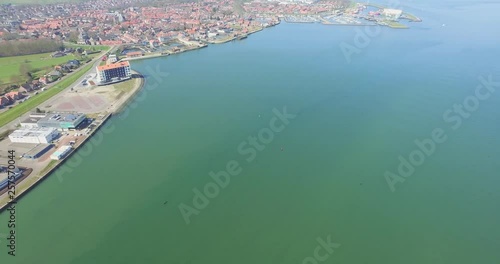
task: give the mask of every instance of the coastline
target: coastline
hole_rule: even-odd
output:
[[[113,108],[114,109],[110,112],[113,114],[117,114],[124,110],[135,97],[143,88],[145,84],[145,80],[143,75],[139,72],[132,69],[132,73],[138,75],[139,83],[128,95],[122,99],[117,106]]]
[[[258,28],[254,30],[250,31],[244,35],[240,36],[240,35],[221,40],[209,41],[205,42],[209,44],[207,44],[200,46],[190,48],[181,50],[176,52],[156,53],[145,55],[138,57],[127,58],[121,59],[124,61],[129,61],[142,60],[156,58],[161,57],[165,57],[195,50],[203,49],[204,48],[209,47],[209,45],[223,44],[232,41],[236,40],[241,37],[245,37],[245,38],[253,34],[263,30],[266,28],[276,26],[280,24],[281,23],[277,23],[277,24],[266,27]]]
[[[60,167],[69,158],[81,147],[101,128],[103,124],[105,124],[112,115],[111,113],[105,116],[99,126],[87,137],[79,144],[77,148],[73,149],[66,157],[58,162],[50,169],[43,174],[39,176],[34,177],[36,180],[18,193],[16,195],[15,202],[17,202],[26,195],[45,179],[54,171]],[[7,209],[9,203],[0,205],[0,213]],[[19,184],[16,184],[16,187],[22,183],[21,181]]]
[[[140,80],[138,85],[125,97],[116,104],[110,106],[110,110],[107,115],[104,116],[100,123],[82,142],[78,143],[64,159],[58,160],[55,165],[40,176],[33,176],[36,180],[30,183],[24,188],[22,188],[16,195],[15,201],[17,202],[26,195],[45,179],[68,160],[80,147],[84,146],[87,141],[107,122],[112,115],[121,112],[133,99],[144,86],[145,82],[144,76],[140,73],[136,71],[132,71],[139,76]],[[143,59],[148,59],[171,55],[169,52],[165,54],[156,54],[133,58],[127,58],[123,60],[129,61]],[[2,194],[0,197],[0,213],[7,209],[10,203]],[[204,45],[202,46],[188,49],[173,53],[176,54],[199,49],[207,47],[209,45]],[[247,37],[268,27],[263,27],[251,31],[246,34]],[[216,44],[222,44],[237,39],[236,37],[220,43],[213,43]],[[14,185],[17,186],[22,186],[24,180]],[[93,70],[91,69],[83,74],[84,75]],[[270,27],[278,25],[278,24],[268,26]],[[116,48],[115,46],[110,49]]]
[[[75,153],[82,147],[86,144],[88,140],[92,138],[112,116],[122,111],[128,105],[144,86],[145,80],[142,74],[134,70],[133,73],[137,75],[139,80],[137,85],[133,89],[130,93],[116,104],[114,104],[110,111],[101,119],[99,124],[93,129],[89,135],[76,145],[66,157],[62,159],[57,161],[54,166],[42,174],[38,176],[33,176],[35,180],[23,188],[16,188],[21,190],[16,193],[15,201],[17,202],[26,195],[45,179],[49,177],[53,172],[61,166]],[[0,204],[0,213],[7,209],[9,202]],[[15,184],[17,187],[22,185],[25,178],[23,180]],[[28,175],[26,178],[30,176]]]
[[[58,168],[92,137],[109,119],[112,115],[120,113],[128,105],[144,86],[145,82],[144,76],[140,73],[133,70],[132,73],[138,75],[139,80],[137,85],[135,85],[132,91],[118,101],[114,103],[109,107],[106,115],[101,119],[99,124],[83,141],[76,145],[68,155],[63,159],[58,161],[55,165],[40,176],[33,176],[37,179],[33,182],[27,184],[29,185],[16,194],[16,201],[18,200],[40,183]],[[183,50],[173,53],[161,53],[132,58],[126,58],[122,61],[128,61],[148,59],[167,56],[204,48],[209,46],[208,44]],[[261,31],[269,27],[273,27],[279,25],[281,21],[277,22],[279,23],[268,25],[270,26],[257,28],[245,34],[245,38],[253,34]],[[223,44],[237,39],[242,36],[237,36],[218,42],[210,42],[210,44]],[[7,203],[3,204],[3,199],[0,195],[0,213],[6,209],[9,204]],[[19,182],[16,186],[23,184],[23,182]],[[91,69],[82,75],[84,75],[93,69]],[[115,46],[110,49],[116,48]],[[329,25],[335,25],[334,23]]]
[[[48,169],[46,172],[39,176],[33,176],[36,180],[33,182],[28,183],[27,187],[26,187],[16,194],[16,201],[20,199],[37,185],[40,183],[58,168],[92,137],[114,114],[117,114],[124,110],[127,106],[145,85],[145,80],[142,74],[133,70],[132,72],[137,75],[140,80],[128,94],[111,105],[105,113],[104,117],[100,121],[99,125],[94,129],[91,132],[83,141],[79,142],[65,158],[57,161],[53,167]],[[124,58],[123,61],[129,61],[149,59],[167,56],[204,48],[210,46],[207,44],[204,45],[192,47],[175,52],[160,53],[145,55],[140,57]],[[222,44],[244,37],[246,38],[252,34],[259,32],[267,28],[276,26],[280,24],[281,20],[276,23],[264,27],[260,27],[250,31],[244,35],[240,35],[217,41],[207,42],[210,44]],[[3,197],[0,196],[0,213],[4,211],[9,204],[7,203],[3,204]],[[324,21],[319,22],[324,25],[358,26],[359,25],[347,24],[324,23],[326,22]],[[16,186],[24,184],[22,181],[16,184]],[[83,74],[84,75],[93,70],[91,69]],[[112,50],[118,46],[114,46],[109,49]],[[300,22],[286,22],[289,23],[302,23]],[[306,23],[313,23],[311,22],[303,22]]]

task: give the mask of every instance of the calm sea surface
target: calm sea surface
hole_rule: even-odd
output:
[[[104,263],[277,264],[300,263],[312,256],[323,238],[339,245],[324,263],[416,264],[429,263],[500,263],[499,239],[500,235],[500,162],[500,92],[493,93],[454,130],[459,114],[450,114],[453,122],[442,119],[444,113],[474,94],[481,75],[500,83],[500,22],[498,1],[440,1],[409,1],[402,4],[404,9],[421,17],[424,23],[410,23],[410,30],[383,29],[347,61],[340,47],[341,43],[354,44],[357,33],[365,28],[285,23],[250,36],[244,40],[168,57],[133,62],[133,68],[146,75],[146,86],[128,112],[110,119],[109,125],[115,130],[102,136],[102,142],[82,149],[68,161],[62,183],[54,174],[17,204],[17,257],[6,256],[5,238],[0,243],[0,263]],[[441,128],[446,137],[405,182],[396,184],[393,193],[383,175],[387,170],[397,174],[400,155],[407,159],[417,147],[413,141],[428,139],[435,128]],[[189,217],[187,225],[179,209],[180,204],[193,207],[194,188],[201,190],[213,181],[208,173],[222,171],[234,159],[241,171],[202,208]],[[240,154],[252,147],[248,144],[238,151],[239,145],[269,128],[275,114],[272,109],[284,110],[295,117],[248,161],[252,154]],[[5,233],[8,216],[4,211],[0,217],[0,231]],[[167,74],[155,78],[157,70]]]

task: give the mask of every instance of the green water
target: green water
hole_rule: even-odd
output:
[[[356,28],[286,23],[255,34],[244,40],[168,57],[134,62],[132,67],[146,75],[147,85],[127,112],[110,120],[107,132],[82,149],[59,170],[21,200],[17,206],[17,257],[6,256],[5,238],[1,240],[0,263],[249,263],[300,263],[313,255],[320,238],[340,244],[324,263],[407,263],[500,263],[498,241],[500,230],[498,161],[500,142],[498,136],[500,95],[492,94],[456,131],[441,117],[445,111],[474,93],[479,76],[492,74],[494,80],[500,80],[499,54],[499,28],[493,28],[498,3],[471,5],[464,1],[460,3],[412,4],[404,7],[425,19],[423,24],[411,24],[411,30],[384,30],[348,64],[339,47],[340,42],[353,43]],[[397,172],[399,154],[407,157],[416,147],[413,140],[430,138],[434,128],[443,128],[448,139],[392,193],[384,177],[384,171]],[[242,171],[186,224],[179,208],[180,203],[193,206],[193,188],[201,189],[212,181],[208,172],[224,170],[228,161],[237,161]],[[267,127],[275,115],[272,109],[284,109],[295,116],[250,163],[238,150],[239,145]],[[169,76],[158,78],[152,76],[156,67]],[[4,212],[0,217],[0,223],[6,223],[8,215]],[[6,233],[6,224],[0,224],[0,232]]]

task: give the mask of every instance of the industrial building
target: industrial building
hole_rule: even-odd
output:
[[[48,127],[55,128],[59,130],[65,130],[74,129],[85,120],[86,116],[80,113],[51,113],[40,119],[37,123],[39,127]]]
[[[15,131],[9,135],[9,139],[14,143],[24,143],[47,144],[58,137],[60,134],[58,130],[54,128],[46,127],[38,127],[36,128],[23,128]]]
[[[127,60],[122,62],[119,62],[107,65],[97,66],[97,73],[99,84],[103,85],[124,80],[129,79],[132,77],[130,64]]]
[[[23,158],[30,159],[37,159],[50,150],[53,146],[52,144],[39,144],[22,155]]]
[[[39,127],[38,122],[41,119],[46,115],[41,116],[37,115],[35,116],[31,116],[30,114],[30,117],[29,117],[24,120],[20,122],[21,127],[26,128],[35,128]]]
[[[70,152],[71,152],[72,148],[71,146],[65,145],[56,150],[50,157],[53,160],[60,160],[67,156]]]
[[[65,130],[74,129],[85,120],[86,116],[80,113],[50,113],[48,114],[36,114],[32,115],[24,120],[20,122],[21,127],[28,129],[33,128],[44,127],[48,127],[55,128],[59,130]]]

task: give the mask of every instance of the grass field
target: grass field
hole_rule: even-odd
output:
[[[89,62],[89,64],[83,67],[77,72],[68,77],[64,78],[55,85],[46,91],[34,96],[28,100],[21,104],[16,105],[15,107],[1,114],[0,115],[0,126],[3,126],[27,112],[33,109],[50,98],[63,90],[73,83],[90,70],[93,64]]]
[[[22,75],[20,72],[21,65],[26,63],[30,65],[32,69],[31,71],[34,75],[35,79],[51,71],[54,66],[65,63],[70,60],[77,59],[76,55],[70,54],[63,57],[56,58],[52,58],[50,53],[44,53],[40,54],[8,57],[0,57],[0,85],[14,84],[12,78],[17,79],[16,83],[22,83],[26,81],[27,77]],[[69,47],[76,48],[81,47],[85,50],[105,51],[110,48],[107,46],[102,46],[98,45],[94,46],[88,46],[64,43],[65,47]],[[95,53],[93,54],[89,54],[88,58],[93,58],[101,53]]]
[[[53,58],[50,55],[53,53],[42,53],[44,54],[39,54],[20,56],[8,57],[4,57],[0,58],[0,82],[3,84],[10,84],[12,76],[18,76],[21,80],[25,80],[26,76],[22,76],[19,69],[22,64],[27,63],[32,67],[33,71],[37,77],[47,72],[47,68],[55,66],[66,62],[69,60],[76,59],[75,55],[69,54],[63,57]]]

